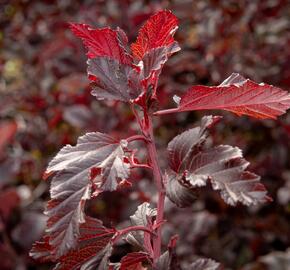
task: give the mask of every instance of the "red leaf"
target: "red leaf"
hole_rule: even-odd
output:
[[[121,259],[121,263],[120,270],[141,270],[146,269],[142,267],[142,262],[145,262],[152,263],[151,259],[148,253],[142,252],[133,252],[128,254]]]
[[[173,36],[178,27],[178,21],[176,17],[169,11],[161,11],[156,14],[150,17],[148,21],[145,24],[140,30],[136,42],[131,45],[131,49],[134,57],[137,59],[141,60],[146,52],[150,51],[150,50],[158,47],[171,45],[175,42]]]
[[[220,109],[230,111],[240,116],[242,115],[246,115],[260,119],[276,119],[277,116],[284,114],[286,110],[290,107],[290,94],[282,89],[262,83],[258,84],[248,79],[247,80],[240,75],[235,73],[234,73],[220,85],[211,87],[203,86],[194,86],[188,90],[186,94],[181,98],[178,111],[205,110]]]
[[[4,148],[13,138],[17,130],[17,124],[13,121],[3,121],[0,125],[0,135],[1,133],[0,140],[0,156]]]
[[[72,31],[77,37],[81,38],[84,44],[88,50],[87,54],[89,58],[94,58],[100,56],[106,56],[116,60],[123,64],[132,64],[132,58],[126,51],[124,47],[127,45],[127,38],[125,33],[121,29],[113,30],[109,28],[97,29],[92,29],[88,24],[83,24],[71,23],[70,27]]]
[[[20,198],[16,190],[12,188],[5,190],[0,193],[0,215],[2,219],[6,220],[10,217],[12,210],[19,206],[20,202]]]

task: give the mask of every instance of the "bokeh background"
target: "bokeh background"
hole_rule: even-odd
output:
[[[116,102],[99,102],[92,97],[86,76],[86,55],[80,41],[73,37],[67,26],[67,21],[88,23],[96,27],[119,26],[127,32],[130,42],[135,39],[139,28],[150,15],[163,8],[172,10],[179,19],[180,26],[176,36],[182,49],[170,59],[164,68],[158,91],[161,109],[174,106],[172,99],[174,94],[181,95],[191,84],[217,85],[234,71],[253,80],[275,85],[290,91],[290,0],[177,0],[173,1],[109,0],[104,1],[92,0],[79,1],[73,0],[46,1],[22,0],[0,1],[0,270],[49,269],[51,265],[42,265],[29,258],[28,253],[34,240],[39,239],[45,227],[46,218],[42,213],[49,195],[49,184],[40,179],[48,162],[65,143],[75,144],[77,136],[89,131],[100,131],[125,137],[136,132],[137,127],[132,114],[127,106]],[[224,204],[217,194],[205,189],[191,208],[179,210],[168,201],[166,209],[167,224],[164,230],[164,244],[174,233],[180,233],[177,252],[182,261],[190,262],[197,256],[207,256],[223,263],[225,269],[252,269],[289,270],[290,260],[290,218],[290,112],[276,121],[259,121],[243,117],[239,118],[229,113],[222,113],[224,119],[214,130],[212,136],[214,142],[239,146],[251,164],[251,169],[262,176],[263,181],[274,201],[269,204],[248,208],[240,206],[234,208]],[[120,192],[106,193],[96,200],[89,203],[86,209],[90,214],[103,220],[107,226],[124,226],[139,203],[156,197],[151,175],[144,171],[136,171],[132,177],[133,187],[125,189]],[[169,140],[182,131],[193,126],[205,113],[185,113],[155,118],[156,137],[162,166],[166,164],[165,147]],[[120,243],[111,260],[117,260],[130,249],[125,243]]]

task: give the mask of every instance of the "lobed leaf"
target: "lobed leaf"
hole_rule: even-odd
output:
[[[208,128],[217,121],[217,117],[207,116],[202,119],[201,126],[189,130],[176,137],[169,143],[168,148],[170,163],[170,168],[166,172],[166,191],[169,198],[180,207],[188,206],[196,197],[196,188],[203,186],[210,182],[214,190],[219,190],[224,201],[231,205],[235,205],[239,202],[248,205],[255,204],[270,200],[264,187],[260,182],[260,177],[246,170],[249,164],[242,156],[242,152],[239,148],[223,145],[212,147],[205,146],[205,142],[208,135]]]
[[[220,268],[220,264],[215,261],[211,259],[205,258],[207,259],[202,258],[204,259],[199,259],[195,261],[195,262],[190,265],[188,269],[193,270],[218,270]]]
[[[87,270],[98,269],[107,270],[109,263],[109,257],[112,251],[111,240],[115,233],[115,230],[104,227],[101,221],[90,217],[86,217],[86,222],[80,226],[80,235],[78,239],[76,248],[57,258],[57,265],[55,266],[54,270],[79,270],[77,269]],[[55,261],[56,257],[53,254],[53,247],[49,243],[49,236],[45,235],[42,240],[34,244],[30,254],[35,259],[45,261]]]
[[[234,73],[222,83],[218,86],[206,87],[208,86],[193,86],[182,96],[179,104],[178,111],[207,110],[220,109],[230,111],[240,116],[245,115],[260,119],[275,119],[279,116],[285,113],[285,112],[290,106],[290,94],[282,89],[263,83],[258,84],[235,73]]]
[[[70,27],[75,36],[81,38],[84,44],[88,50],[87,54],[89,58],[104,57],[109,57],[110,59],[114,59],[123,64],[131,65],[132,61],[132,57],[126,52],[125,47],[127,46],[128,40],[126,35],[124,31],[119,28],[117,30],[113,30],[109,28],[97,29],[92,29],[90,25],[84,24],[71,23]]]
[[[99,57],[88,60],[88,75],[96,78],[93,84],[93,88],[92,95],[97,97],[99,99],[107,99],[118,100],[127,102],[138,97],[140,93],[141,88],[139,80],[139,76],[136,70],[131,67],[130,65],[122,64],[114,59],[107,57]]]
[[[142,266],[142,262],[146,262],[147,263],[152,264],[152,260],[149,255],[148,253],[142,252],[132,252],[123,257],[121,260],[120,270],[143,270],[147,269]]]
[[[61,149],[54,159],[50,162],[46,172],[46,176],[53,176],[50,191],[51,199],[48,204],[46,212],[48,216],[47,231],[50,235],[50,242],[57,257],[64,255],[69,250],[75,247],[77,239],[79,235],[79,225],[85,222],[84,207],[85,201],[91,198],[92,195],[96,195],[101,192],[107,190],[111,191],[116,189],[120,181],[129,177],[130,170],[130,165],[123,162],[127,142],[123,140],[120,143],[108,135],[96,132],[91,132],[79,138],[76,146],[67,145]],[[94,194],[91,193],[94,189]]]
[[[173,36],[178,27],[178,21],[176,17],[169,11],[163,10],[150,17],[144,25],[140,30],[136,42],[131,45],[132,55],[137,59],[141,61],[145,54],[146,53],[155,48],[162,47],[166,46],[166,47],[171,45],[175,42]],[[174,50],[175,51],[179,50],[178,49],[177,43]]]
[[[140,205],[139,205],[134,215],[130,216],[132,226],[143,226],[145,227],[151,225],[147,222],[151,222],[153,218],[157,215],[157,209],[153,208],[150,207],[149,203],[146,202]],[[127,235],[126,240],[128,242],[141,250],[144,250],[150,253],[151,251],[150,236],[148,239],[147,235],[148,234],[141,231],[135,231],[137,232],[132,232]]]

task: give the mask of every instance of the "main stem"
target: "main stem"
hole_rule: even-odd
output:
[[[163,220],[164,214],[164,206],[165,194],[164,185],[162,177],[162,175],[158,162],[157,152],[156,149],[154,136],[153,132],[153,128],[151,116],[149,114],[148,119],[148,133],[149,139],[147,143],[147,147],[149,156],[151,162],[151,166],[153,171],[153,175],[158,191],[157,215],[156,220],[156,224],[161,224]],[[158,258],[161,254],[161,241],[162,243],[161,234],[161,226],[158,226],[156,230],[156,235],[153,239],[153,244],[154,260]]]

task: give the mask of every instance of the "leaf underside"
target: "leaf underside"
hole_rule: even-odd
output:
[[[220,266],[220,264],[211,259],[206,259],[202,258],[197,260],[189,266],[188,270],[218,270]]]
[[[218,117],[207,116],[202,118],[201,126],[189,130],[176,137],[169,143],[168,148],[170,163],[170,168],[166,172],[166,178],[167,182],[166,189],[169,198],[180,207],[185,207],[190,205],[196,198],[196,188],[204,186],[210,182],[214,190],[219,190],[222,198],[227,203],[231,205],[235,205],[239,202],[246,205],[252,205],[270,200],[266,193],[265,187],[260,183],[260,177],[246,170],[249,164],[243,157],[240,148],[225,145],[221,145],[213,147],[206,147],[205,143],[208,136],[208,128],[217,122]]]
[[[80,234],[79,229],[80,224],[85,222],[84,206],[86,200],[99,193],[106,190],[111,191],[116,189],[120,181],[129,177],[129,164],[123,162],[123,158],[125,154],[126,141],[119,142],[105,134],[94,132],[85,135],[79,138],[76,146],[68,145],[62,148],[56,156],[50,163],[45,174],[49,176],[53,175],[50,191],[51,199],[48,203],[46,214],[49,218],[47,224],[47,232],[50,236],[49,242],[53,248],[53,252],[56,257],[62,256],[75,247]]]
[[[279,116],[285,113],[285,112],[290,106],[290,94],[282,89],[263,83],[258,84],[248,79],[246,79],[237,73],[233,73],[230,77],[226,79],[223,83],[218,86],[214,86],[210,87],[206,86],[194,86],[187,91],[181,98],[178,109],[180,111],[203,110],[209,110],[220,109],[230,111],[240,116],[245,115],[260,119],[275,119]]]

